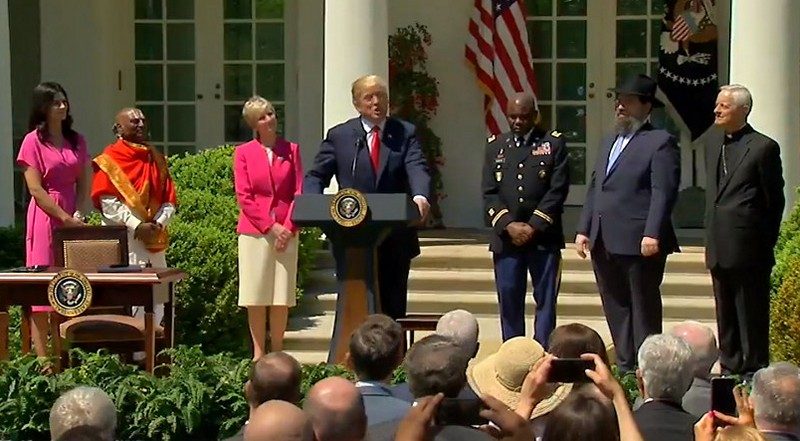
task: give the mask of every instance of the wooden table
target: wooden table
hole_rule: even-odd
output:
[[[152,374],[155,364],[154,356],[155,342],[154,303],[164,303],[165,308],[164,323],[164,334],[168,347],[172,347],[174,342],[174,283],[184,278],[186,274],[182,270],[167,268],[144,268],[142,272],[130,273],[106,273],[88,272],[84,273],[91,285],[93,293],[92,306],[145,306],[145,369]],[[47,271],[36,273],[22,273],[0,272],[0,360],[6,360],[9,356],[9,306],[20,305],[23,309],[23,318],[21,322],[22,353],[27,353],[31,350],[29,321],[25,318],[30,317],[31,305],[49,305],[47,289],[50,282],[62,268],[50,267]],[[52,316],[60,319],[51,320],[50,331],[53,336],[53,350],[56,362],[55,371],[61,371],[61,341],[59,327],[64,318],[53,312]],[[168,290],[157,290],[157,285],[168,284]]]

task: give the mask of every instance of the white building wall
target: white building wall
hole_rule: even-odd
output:
[[[297,50],[295,57],[297,77],[297,114],[293,115],[295,123],[297,138],[292,140],[299,142],[304,166],[307,170],[311,166],[313,159],[317,152],[325,130],[323,126],[323,114],[324,24],[324,0],[297,0],[297,23],[294,27]]]
[[[467,0],[449,1],[413,0],[389,1],[389,34],[394,33],[397,28],[418,22],[426,26],[431,34],[432,44],[429,49],[428,72],[439,81],[440,104],[437,115],[432,122],[432,129],[442,138],[444,155],[447,162],[442,170],[444,190],[449,196],[441,203],[445,225],[449,227],[483,227],[482,200],[480,189],[482,163],[486,137],[482,112],[483,96],[477,85],[474,74],[464,61],[464,45],[467,39],[467,26],[474,2]]]
[[[133,0],[40,0],[41,12],[41,40],[42,80],[60,82],[68,93],[76,129],[86,137],[91,154],[99,153],[103,147],[114,140],[111,130],[115,114],[120,108],[134,105],[135,82],[134,53]]]
[[[0,1],[0,147],[0,185],[0,226],[8,226],[14,224],[14,215],[13,196],[14,192],[13,175],[13,166],[14,162],[12,144],[12,110],[11,87],[9,22],[8,1]]]

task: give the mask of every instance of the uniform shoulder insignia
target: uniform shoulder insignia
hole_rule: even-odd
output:
[[[558,138],[559,137],[563,134],[562,133],[558,131],[554,130],[551,132],[551,136]]]
[[[496,135],[492,135],[487,138],[487,143],[491,143],[492,142],[496,139]]]

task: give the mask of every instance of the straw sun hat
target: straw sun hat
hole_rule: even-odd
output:
[[[477,363],[471,364],[467,370],[468,383],[480,395],[490,395],[498,399],[511,409],[515,409],[519,402],[523,382],[528,373],[535,363],[546,355],[542,346],[536,341],[526,337],[515,337],[504,342],[496,353]],[[552,394],[537,405],[531,415],[531,419],[544,415],[550,412],[567,397],[572,388],[572,384],[561,384]]]

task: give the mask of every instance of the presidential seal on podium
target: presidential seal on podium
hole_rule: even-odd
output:
[[[330,210],[331,218],[338,224],[344,227],[352,227],[360,225],[366,219],[368,208],[366,197],[360,191],[350,188],[345,188],[337,192],[331,200],[330,205]]]
[[[88,279],[85,275],[75,270],[66,269],[59,272],[50,282],[48,286],[48,296],[49,302],[55,311],[63,316],[72,317],[79,315],[91,306],[92,298],[92,289]]]

